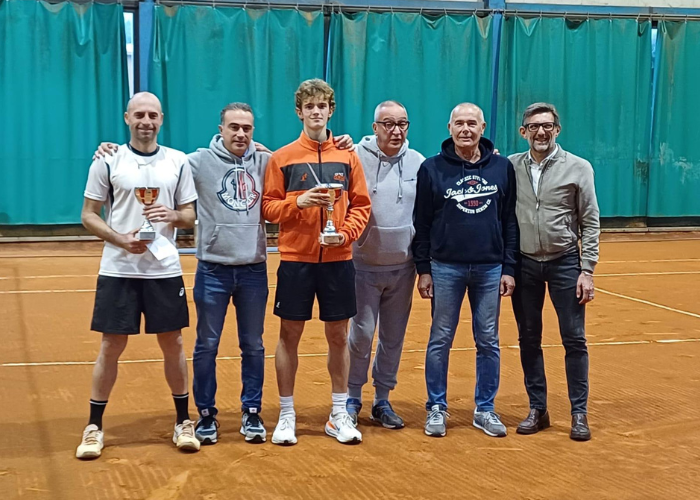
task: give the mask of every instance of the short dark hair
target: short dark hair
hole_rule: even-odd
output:
[[[230,111],[239,110],[250,113],[253,116],[253,111],[251,106],[249,104],[240,102],[234,102],[227,105],[221,110],[220,115],[220,121],[222,125],[225,125],[225,116],[226,112]]]
[[[556,127],[560,126],[560,122],[559,115],[557,111],[555,105],[543,102],[538,102],[530,105],[526,108],[523,114],[522,126],[526,126],[527,119],[536,114],[544,113],[548,112],[552,114],[554,118],[554,123]]]

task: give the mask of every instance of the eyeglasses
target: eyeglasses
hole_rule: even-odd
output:
[[[405,131],[409,128],[410,122],[408,121],[402,121],[398,122],[388,121],[377,121],[376,123],[380,124],[384,127],[387,132],[392,132],[397,126],[401,131]]]
[[[543,123],[532,123],[524,124],[524,126],[529,132],[534,133],[538,132],[541,126],[545,132],[551,132],[555,127],[555,122],[545,122]]]

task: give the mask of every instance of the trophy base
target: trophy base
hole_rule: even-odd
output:
[[[341,242],[343,237],[341,233],[321,233],[319,237],[319,242],[322,244],[336,244]]]
[[[140,241],[151,241],[155,240],[156,236],[156,232],[154,230],[148,231],[140,230],[136,235],[137,239]]]

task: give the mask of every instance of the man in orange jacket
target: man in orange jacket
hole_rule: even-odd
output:
[[[346,409],[349,357],[347,345],[347,321],[356,314],[355,291],[355,272],[352,260],[351,245],[362,233],[370,217],[370,201],[361,163],[355,152],[336,148],[327,123],[335,110],[334,91],[325,81],[314,79],[302,82],[295,95],[296,112],[303,124],[303,131],[299,139],[276,151],[270,159],[266,173],[262,210],[266,220],[279,224],[279,250],[281,255],[273,313],[281,318],[280,337],[276,352],[276,368],[280,401],[280,418],[272,437],[272,443],[284,445],[296,444],[293,392],[298,362],[297,349],[306,321],[311,319],[314,297],[318,298],[320,314],[328,344],[328,369],[331,376],[333,409],[324,431],[342,443],[360,443],[363,435],[354,427]],[[334,202],[333,222],[341,236],[339,243],[327,244],[319,242],[319,236],[326,223],[326,209],[332,198],[319,184],[334,183],[343,185],[342,195]]]

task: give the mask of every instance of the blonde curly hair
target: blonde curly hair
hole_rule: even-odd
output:
[[[322,98],[328,102],[330,111],[334,112],[336,104],[334,96],[334,91],[328,83],[320,79],[310,79],[301,83],[295,93],[295,105],[297,109],[301,109],[304,102],[310,98]]]

